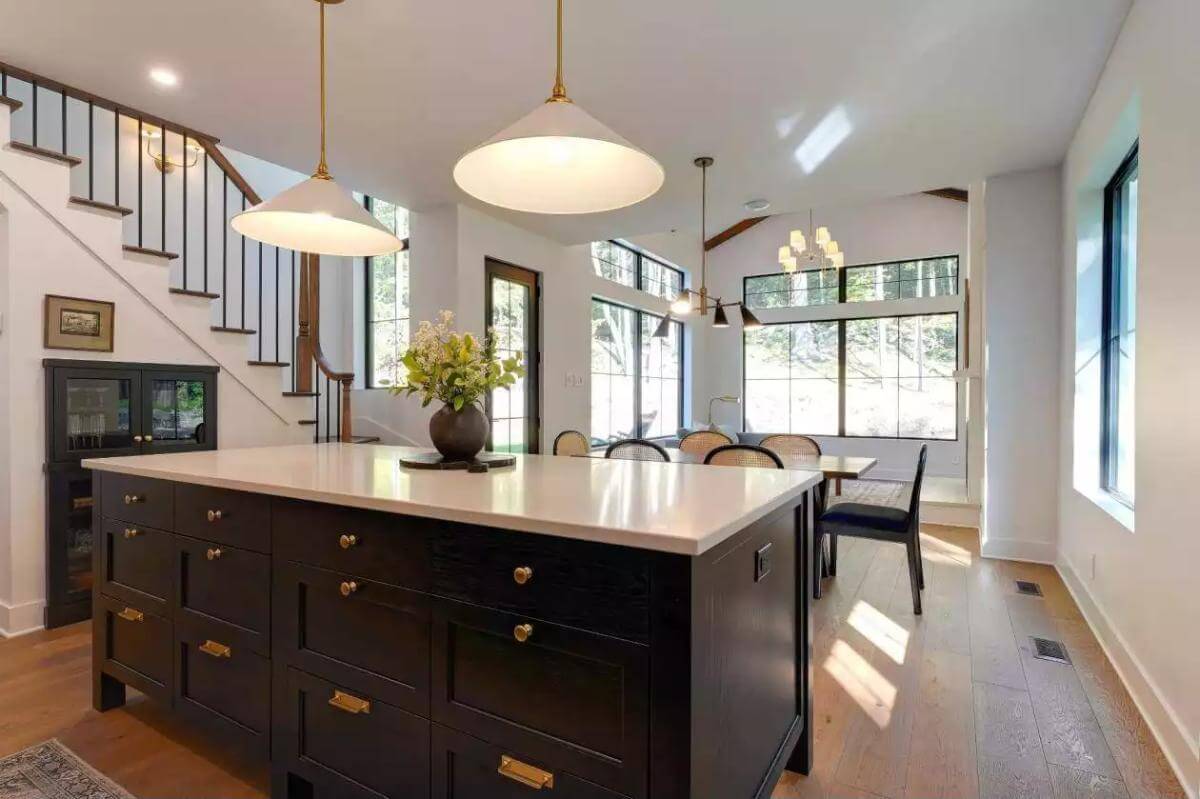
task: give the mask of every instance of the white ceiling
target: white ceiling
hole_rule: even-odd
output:
[[[756,196],[770,199],[772,214],[967,183],[975,178],[1059,162],[1132,0],[566,0],[566,86],[577,103],[664,163],[668,179],[660,194],[628,210],[580,217],[506,216],[523,226],[569,242],[698,226],[698,176],[691,159],[700,153],[716,156],[710,175],[710,235],[747,215],[741,204]],[[417,209],[465,199],[450,177],[457,156],[533,108],[549,93],[553,76],[553,0],[349,0],[329,9],[331,169],[345,184]],[[316,4],[310,0],[29,0],[0,3],[0,59],[217,136],[234,148],[308,172],[316,157]],[[175,90],[156,89],[145,76],[155,64],[173,68],[182,80]]]

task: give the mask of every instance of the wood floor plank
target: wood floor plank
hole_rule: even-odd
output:
[[[1055,765],[1049,766],[1054,799],[1129,799],[1129,796],[1121,780]]]
[[[975,715],[977,735],[979,778],[979,795],[985,799],[1043,799],[1051,795],[1048,769],[1043,754],[1031,700],[1026,691],[977,681],[974,685]]]
[[[908,758],[904,797],[911,799],[974,799],[979,792],[970,656],[927,647],[923,658],[917,696],[917,711],[912,730],[912,743]]]
[[[1022,690],[1027,687],[1007,609],[1002,599],[984,593],[987,589],[971,583],[969,587],[969,597],[968,610],[973,679],[977,682],[983,682]],[[993,578],[975,576],[976,580],[983,579],[991,582]]]

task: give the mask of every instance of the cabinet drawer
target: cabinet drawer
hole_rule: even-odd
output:
[[[101,595],[97,597],[94,612],[101,615],[102,633],[99,656],[102,670],[156,700],[170,704],[172,679],[172,626],[169,620],[114,598]]]
[[[390,704],[426,716],[429,712],[430,599],[427,595],[356,577],[290,562],[279,561],[275,573],[275,632],[274,657],[339,683],[362,690]],[[344,596],[343,584],[354,591]]]
[[[175,531],[191,536],[259,552],[270,552],[270,498],[266,495],[220,489],[206,486],[180,483],[175,486]]]
[[[174,537],[171,533],[132,523],[108,519],[102,523],[101,550],[101,592],[124,602],[136,604],[139,608],[164,616],[168,615],[173,582],[171,565]]]
[[[257,653],[232,643],[224,634],[224,625],[185,623],[176,626],[174,686],[175,708],[183,715],[210,729],[224,740],[264,758],[269,755],[271,668],[270,661]]]
[[[431,522],[413,517],[293,500],[276,499],[273,508],[273,544],[275,553],[289,560],[322,567],[378,581],[425,591],[429,585],[427,530]]]
[[[642,642],[648,641],[649,563],[645,552],[545,536],[497,531],[469,525],[440,525],[431,536],[433,593],[459,600]]]
[[[532,759],[457,731],[434,724],[432,736],[432,799],[528,799],[539,784],[550,790],[555,799],[623,799],[619,795],[557,769],[550,764]]]
[[[544,762],[555,763],[571,773],[631,796],[644,796],[648,739],[648,648],[642,645],[529,618],[444,600],[435,600],[431,715],[433,720]]]
[[[102,478],[101,500],[103,516],[115,519],[162,529],[171,529],[173,520],[173,484],[169,482],[113,473],[105,471]]]
[[[209,622],[213,620],[221,622],[226,628],[222,634],[231,640],[225,642],[267,656],[270,652],[270,631],[271,561],[269,556],[236,548],[221,543],[175,536],[176,597],[174,614],[177,621]]]
[[[286,672],[286,696],[275,733],[287,738],[275,747],[276,756],[282,754],[289,770],[314,784],[316,795],[349,799],[405,799],[428,796],[430,765],[430,723],[424,719],[382,702],[369,695],[354,692],[339,685],[290,668]]]

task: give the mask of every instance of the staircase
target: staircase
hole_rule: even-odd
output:
[[[375,440],[350,435],[352,373],[335,369],[323,352],[319,337],[319,257],[252,242],[231,231],[230,217],[261,199],[218,146],[216,138],[5,64],[0,64],[0,181],[78,245],[90,260],[130,288],[148,307],[220,366],[225,379],[237,382],[294,432],[294,440],[361,442]]]

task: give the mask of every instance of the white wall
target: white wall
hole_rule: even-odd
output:
[[[963,271],[967,260],[967,204],[926,195],[911,195],[854,206],[815,209],[815,224],[828,226],[846,254],[847,265],[958,254]],[[708,256],[709,293],[730,300],[742,297],[744,276],[778,271],[777,254],[793,228],[808,229],[808,213],[774,216],[711,251]],[[709,316],[697,337],[707,349],[704,385],[698,387],[697,419],[706,419],[708,398],[723,394],[742,395],[742,341],[739,321],[733,313],[729,329],[712,330]],[[878,478],[910,479],[921,442],[890,439],[855,439],[817,436],[825,453],[878,457],[880,462],[871,475]],[[954,442],[929,442],[928,475],[964,477],[967,445],[965,403],[960,386],[959,440]],[[833,319],[841,314],[831,306],[828,310],[798,309],[755,312],[765,322],[797,320],[831,312]],[[742,408],[718,403],[713,418],[741,429]],[[873,313],[881,315],[912,313],[911,301],[871,303]],[[946,310],[958,309],[960,300],[951,297]],[[960,348],[965,340],[960,329]]]
[[[1200,392],[1200,362],[1191,329],[1200,301],[1200,223],[1200,53],[1194,33],[1200,29],[1200,5],[1191,0],[1140,0],[1134,4],[1072,142],[1063,170],[1062,348],[1060,358],[1059,567],[1193,798],[1200,793],[1200,600],[1196,573],[1200,550],[1196,480],[1200,472],[1200,416],[1194,407]],[[1093,371],[1099,346],[1094,329],[1097,271],[1100,267],[1100,192],[1136,134],[1140,139],[1136,373],[1136,521],[1113,514],[1087,487],[1089,467],[1075,474],[1095,446]]]
[[[1057,524],[1058,476],[1059,349],[1055,346],[1061,325],[1059,271],[1061,239],[1060,169],[1054,168],[988,178],[984,198],[986,218],[986,269],[984,283],[986,422],[988,432],[985,459],[987,498],[983,509],[982,552],[988,556],[1054,562]]]

